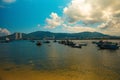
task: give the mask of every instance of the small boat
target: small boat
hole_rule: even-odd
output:
[[[45,41],[43,42],[45,43],[49,43],[51,42],[47,40]]]
[[[79,48],[83,47],[79,44],[75,44],[75,45],[71,47],[75,48]]]
[[[40,41],[37,41],[36,45],[39,46],[41,46],[42,45]]]
[[[62,40],[57,43],[61,44],[66,44],[66,41],[64,40]]]
[[[7,36],[5,41],[6,43],[10,42],[10,40]]]
[[[57,42],[57,40],[52,41],[55,42]]]
[[[5,40],[0,40],[0,43],[9,43],[11,40],[7,37],[6,36]]]
[[[70,41],[65,44],[72,47],[76,45],[74,42]]]
[[[96,41],[92,41],[93,44],[96,44],[98,42]]]

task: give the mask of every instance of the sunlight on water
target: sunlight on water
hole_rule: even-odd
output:
[[[120,80],[120,49],[114,51],[108,50],[99,50],[96,46],[96,45],[91,43],[92,41],[87,40],[85,41],[75,41],[78,42],[86,42],[89,44],[86,46],[81,47],[83,48],[72,48],[67,46],[52,42],[48,44],[43,43],[42,46],[36,46],[36,44],[29,41],[16,41],[9,43],[0,44],[0,80]]]

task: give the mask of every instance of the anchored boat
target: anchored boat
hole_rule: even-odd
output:
[[[106,42],[102,41],[98,41],[100,42],[96,43],[99,48],[102,49],[109,49],[114,50],[119,49],[118,43],[116,43],[105,41]]]

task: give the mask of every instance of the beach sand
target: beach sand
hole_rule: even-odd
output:
[[[70,69],[63,69],[47,70],[36,70],[32,69],[32,67],[22,65],[18,67],[18,65],[16,68],[15,64],[13,67],[11,64],[11,67],[10,65],[8,69],[8,67],[6,68],[1,67],[0,70],[0,80],[120,80],[120,78],[119,74],[109,69],[103,68],[97,68],[83,67],[71,66]]]

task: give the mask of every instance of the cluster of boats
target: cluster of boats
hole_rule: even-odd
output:
[[[81,48],[83,46],[87,46],[87,43],[76,43],[72,41],[68,40],[58,40],[60,41],[55,40],[52,42],[59,42],[57,43],[65,45],[75,48]],[[47,40],[42,42],[41,41],[37,41],[36,44],[37,46],[41,46],[43,42],[44,43],[51,43],[49,42],[51,41]]]
[[[37,47],[38,46],[41,46],[42,44],[42,43],[40,40],[36,42]],[[44,41],[43,42],[44,43],[50,43],[50,41],[48,40]]]
[[[100,49],[107,49],[114,50],[119,49],[120,45],[119,47],[118,43],[106,41],[102,41],[102,40],[98,42],[91,42],[97,45]]]
[[[79,44],[81,43],[76,43],[72,41],[68,40],[62,40],[57,43],[63,44],[74,48],[81,48],[83,46],[87,46],[87,43],[83,43]]]
[[[119,49],[120,45],[120,44],[119,44],[115,42],[105,41],[101,40],[99,41],[93,41],[92,43],[97,45],[97,47],[99,47],[101,49],[106,49],[115,50]],[[83,42],[79,43],[76,43],[71,40],[62,40],[56,41],[58,40],[53,40],[53,42],[59,42],[57,43],[65,45],[75,48],[81,48],[83,46],[87,46],[87,43]],[[37,46],[41,46],[43,42],[44,43],[50,43],[50,41],[48,40],[44,40],[41,42],[40,40],[36,41],[35,40],[31,40],[29,41],[34,43],[35,42]],[[1,40],[0,43],[8,43],[12,41],[8,38],[5,39],[7,40]]]
[[[119,49],[120,45],[119,47],[118,43],[107,41],[101,41],[103,40],[97,42],[95,41],[92,42],[92,43],[97,45],[97,47],[99,47],[101,49],[107,49],[114,50]],[[80,43],[76,43],[70,40],[61,40],[57,41],[55,40],[52,42],[59,42],[57,43],[65,45],[75,48],[82,48],[82,46],[87,46],[87,43],[84,42]],[[38,42],[37,40],[36,45],[40,46],[42,44],[39,40]],[[44,41],[42,42],[44,43],[50,43],[50,41],[48,40]]]

